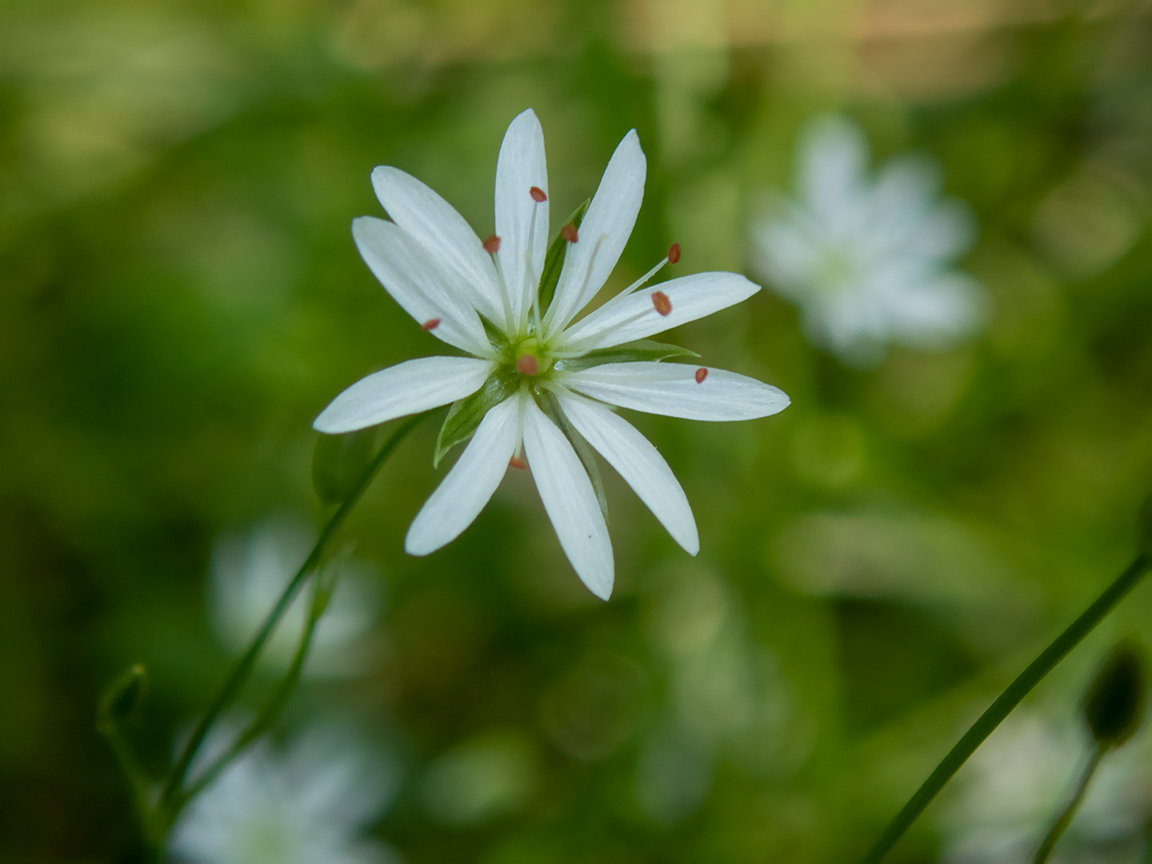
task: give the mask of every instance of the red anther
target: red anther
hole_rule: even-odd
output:
[[[488,254],[493,255],[497,253],[501,244],[501,238],[495,235],[491,235],[482,243],[483,247]]]
[[[538,203],[542,203],[547,200],[547,195],[542,189],[536,186],[532,186],[530,189],[531,198]]]
[[[668,297],[664,292],[657,290],[652,293],[651,298],[656,311],[662,316],[668,316],[672,310],[672,306]]]
[[[670,248],[667,256],[669,263],[674,264],[678,263],[681,257],[681,246],[677,243],[673,243]]]
[[[518,457],[516,456],[512,456],[509,461],[509,467],[521,470],[527,469],[527,463]]]
[[[429,332],[437,328],[441,322],[441,318],[431,318],[424,322],[421,326],[423,330]]]
[[[578,238],[578,233],[576,227],[573,225],[569,224],[562,227],[560,232],[564,239],[573,244],[577,242]]]
[[[516,362],[516,368],[519,373],[523,375],[532,376],[536,375],[538,371],[538,365],[536,357],[530,354],[520,355]]]
[[[704,367],[699,367],[695,372],[695,380],[697,384],[702,384],[708,375],[708,369]]]

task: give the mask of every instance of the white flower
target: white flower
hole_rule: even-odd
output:
[[[252,747],[187,806],[175,825],[168,847],[175,860],[200,864],[381,864],[396,860],[385,845],[364,838],[365,828],[375,821],[389,800],[393,784],[388,765],[369,749],[356,745],[343,730],[321,727],[298,738],[283,752],[273,751],[265,741]],[[206,762],[211,750],[222,751],[228,741],[219,733],[207,742],[198,762]]]
[[[561,545],[579,577],[599,598],[609,597],[614,579],[613,555],[601,506],[584,460],[585,440],[622,475],[675,539],[691,555],[698,551],[697,529],[687,499],[663,457],[634,427],[611,411],[610,405],[684,418],[719,421],[763,417],[784,409],[789,399],[779,389],[725,370],[656,361],[688,352],[649,343],[629,344],[740,302],[760,289],[739,274],[714,272],[673,279],[651,289],[642,287],[666,262],[679,260],[679,246],[632,287],[573,324],[574,317],[592,300],[611,273],[632,230],[643,196],[645,159],[634,129],[619,144],[579,225],[565,225],[554,247],[564,254],[552,302],[544,308],[540,297],[548,247],[547,177],[542,129],[534,113],[527,109],[509,125],[496,169],[495,235],[482,242],[456,210],[425,185],[394,167],[377,167],[372,176],[375,191],[393,222],[365,216],[353,222],[353,235],[362,256],[393,298],[433,335],[473,356],[410,360],[366,377],[340,394],[317,418],[313,427],[328,434],[347,432],[455,402],[441,439],[453,443],[474,432],[467,448],[412,523],[405,544],[409,554],[426,555],[453,540],[474,520],[495,491],[510,464],[523,468],[522,450]]]
[[[955,788],[940,816],[944,837],[942,859],[950,864],[1005,864],[1029,860],[1057,814],[1067,802],[1086,758],[1088,736],[1071,722],[1058,722],[1040,713],[1019,713],[1006,721],[973,756],[957,778]],[[1070,826],[1054,850],[1053,863],[1084,864],[1138,860],[1131,847],[1143,845],[1138,838],[1152,807],[1152,786],[1148,779],[1149,748],[1146,737],[1106,756]]]
[[[213,547],[209,615],[221,642],[237,654],[245,650],[314,543],[315,535],[304,520],[283,516],[265,521],[248,531],[224,535]],[[316,625],[304,672],[316,676],[347,676],[363,672],[368,662],[365,640],[379,612],[380,596],[364,567],[353,560],[340,564],[341,573],[323,616]],[[265,648],[263,657],[279,668],[288,668],[296,651],[311,601],[311,591],[304,589],[298,594]]]
[[[891,160],[872,182],[867,172],[868,145],[860,129],[842,117],[822,117],[811,123],[799,146],[797,177],[800,201],[771,198],[763,216],[752,225],[755,264],[778,293],[795,301],[802,308],[805,327],[812,339],[853,364],[866,364],[882,358],[885,344],[895,342],[922,348],[941,347],[972,331],[981,319],[982,291],[971,277],[951,270],[951,260],[971,245],[972,227],[969,213],[959,201],[937,201],[939,178],[935,166],[925,158],[907,155]]]

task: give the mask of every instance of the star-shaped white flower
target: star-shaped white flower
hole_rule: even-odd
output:
[[[186,807],[175,824],[167,848],[173,860],[190,864],[387,864],[396,860],[389,847],[369,837],[367,831],[389,802],[396,780],[384,756],[341,727],[319,726],[302,733],[280,751],[264,740],[249,749]],[[198,762],[207,762],[213,751],[223,752],[228,743],[228,733],[217,731],[206,743]]]
[[[315,541],[314,532],[307,522],[289,515],[266,519],[247,531],[229,533],[218,539],[213,548],[209,602],[211,621],[222,643],[238,655],[246,649]],[[353,559],[339,562],[340,574],[322,617],[318,620],[303,673],[314,677],[347,677],[365,672],[372,658],[367,639],[380,611],[381,598],[375,586],[379,581],[364,562]],[[262,653],[262,659],[283,672],[293,660],[312,600],[310,592],[302,591],[296,596]]]
[[[971,332],[980,323],[983,295],[973,278],[952,269],[952,259],[968,247],[973,236],[970,214],[959,201],[938,201],[939,176],[935,166],[924,157],[902,156],[885,165],[873,182],[868,173],[868,145],[858,126],[841,117],[821,117],[811,123],[799,144],[797,172],[798,202],[775,196],[752,227],[755,263],[776,292],[795,301],[802,308],[805,328],[815,343],[827,347],[852,364],[865,365],[882,358],[886,343],[897,342],[920,348],[942,347]]]
[[[542,129],[533,111],[527,109],[509,125],[497,161],[494,235],[482,242],[456,210],[424,184],[394,167],[377,167],[372,176],[375,191],[393,221],[363,216],[353,222],[353,236],[365,261],[393,298],[432,335],[472,356],[413,359],[370,375],[345,390],[315,419],[314,428],[328,434],[348,432],[456,402],[441,433],[441,451],[471,435],[469,445],[413,521],[404,544],[409,554],[426,555],[455,539],[473,521],[491,497],[509,466],[524,467],[524,455],[560,542],[580,579],[601,599],[610,596],[614,577],[613,555],[587,444],[613,465],[686,552],[697,554],[699,543],[694,519],[684,492],[656,448],[609,406],[691,419],[718,421],[764,417],[782,410],[790,400],[780,389],[741,375],[707,367],[658,361],[690,352],[641,340],[747,299],[760,288],[736,273],[712,272],[674,279],[649,288],[643,286],[666,262],[679,260],[678,245],[642,279],[577,322],[573,320],[606,282],[629,237],[642,201],[646,162],[634,129],[619,144],[586,211],[562,228],[550,252],[546,165]]]

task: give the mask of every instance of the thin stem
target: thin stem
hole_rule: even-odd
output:
[[[427,414],[423,414],[410,418],[398,427],[380,449],[343,502],[323,528],[316,543],[295,575],[288,584],[245,653],[237,662],[224,685],[195,729],[165,785],[159,799],[157,810],[162,811],[167,808],[180,790],[192,762],[211,727],[223,711],[237,696],[250,675],[261,652],[280,620],[305,582],[319,563],[326,546],[370,484],[376,473],[404,438]]]
[[[284,677],[267,700],[257,717],[223,754],[219,757],[183,792],[176,795],[169,810],[169,819],[173,821],[185,805],[196,797],[205,789],[252,744],[275,724],[299,682],[306,659],[312,643],[316,627],[323,612],[327,597],[321,603],[321,591],[317,588],[292,662]]]
[[[864,864],[878,864],[902,836],[944,786],[980,745],[1042,679],[1086,636],[1094,629],[1145,574],[1149,566],[1148,555],[1140,554],[1119,577],[1010,684],[958,741],[893,819],[863,860]]]
[[[115,757],[130,785],[133,801],[133,808],[139,822],[145,843],[150,852],[157,846],[157,827],[149,798],[149,790],[151,783],[138,757],[124,733],[123,728],[116,728],[105,733]]]
[[[1072,796],[1048,832],[1037,851],[1032,864],[1045,864],[1061,835],[1070,823],[1085,795],[1093,777],[1108,749],[1104,743],[1098,743],[1093,749]]]

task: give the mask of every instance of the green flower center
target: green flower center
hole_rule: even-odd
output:
[[[506,356],[506,362],[511,366],[518,377],[533,379],[538,379],[549,374],[554,366],[555,360],[550,354],[546,345],[541,344],[535,336],[524,339],[517,343],[510,346]]]

